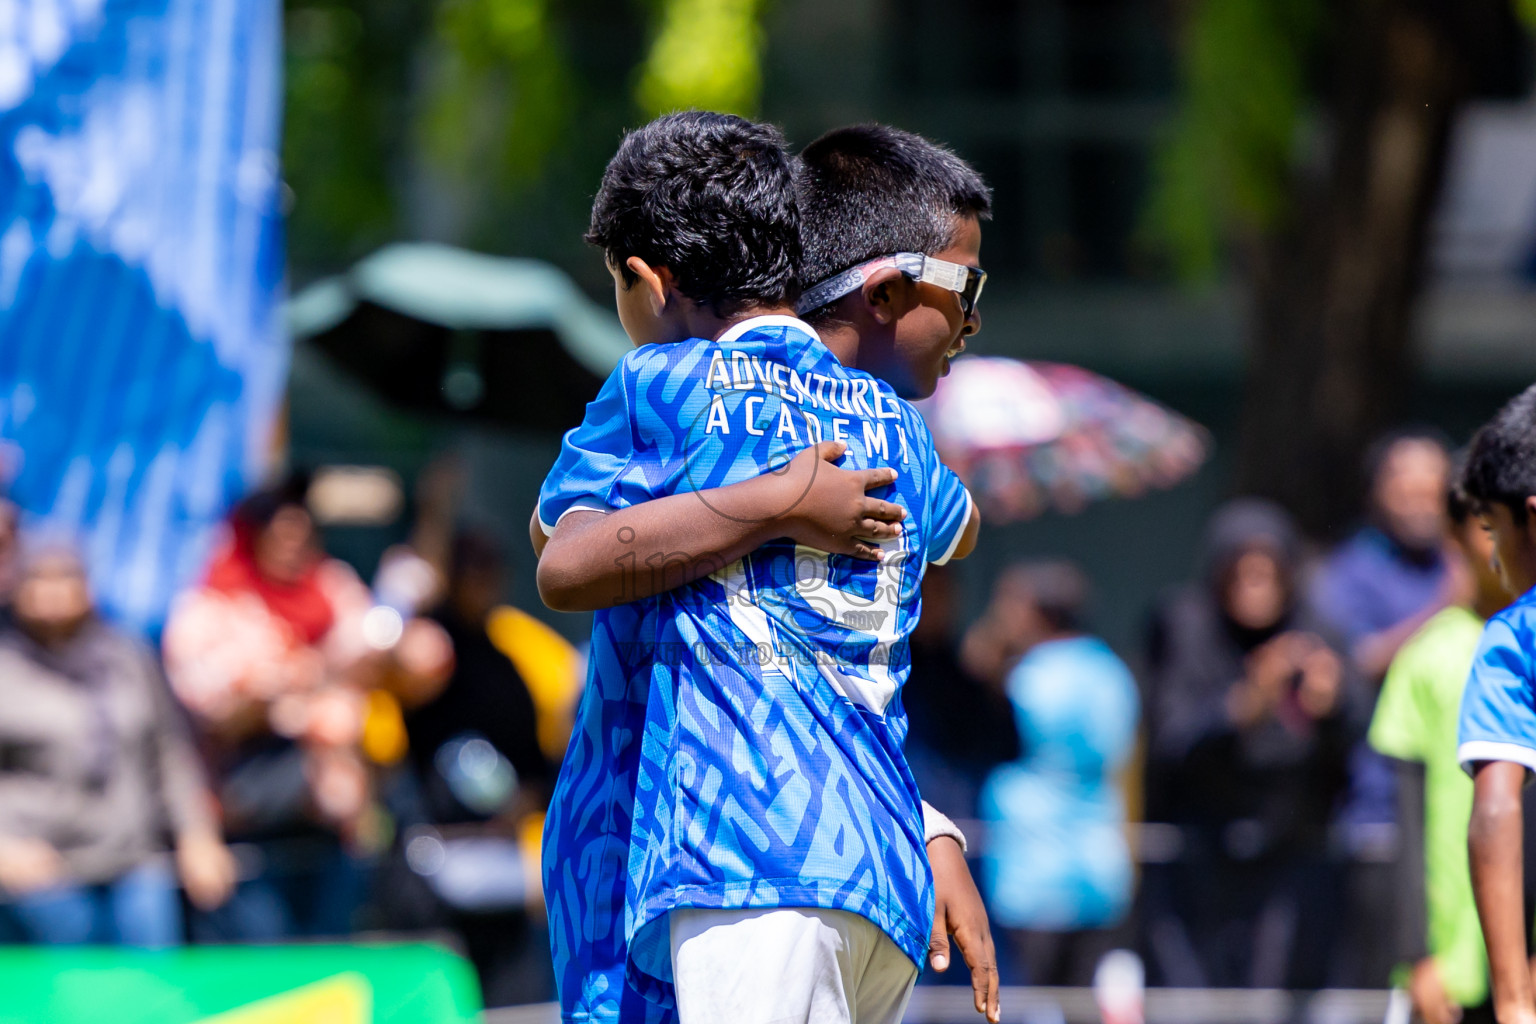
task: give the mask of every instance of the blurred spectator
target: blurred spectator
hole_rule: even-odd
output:
[[[1445,555],[1445,521],[1444,500],[1449,463],[1445,446],[1437,434],[1406,431],[1390,435],[1374,444],[1367,460],[1369,486],[1367,523],[1329,557],[1317,577],[1314,596],[1317,611],[1349,645],[1349,653],[1364,679],[1379,683],[1399,647],[1434,613],[1451,602]]]
[[[1511,601],[1492,565],[1493,539],[1480,525],[1458,485],[1451,486],[1447,503],[1450,545],[1447,550],[1451,578],[1467,581],[1462,600],[1440,611],[1403,645],[1387,673],[1368,735],[1373,748],[1396,761],[1399,785],[1398,817],[1402,840],[1394,888],[1403,924],[1395,930],[1402,942],[1401,961],[1412,966],[1406,981],[1418,1017],[1430,1024],[1492,1022],[1487,961],[1474,899],[1468,861],[1467,832],[1473,801],[1473,783],[1457,762],[1458,716],[1463,692],[1486,620]]]
[[[182,941],[177,873],[192,903],[209,910],[226,900],[234,879],[234,864],[218,833],[212,800],[185,724],[149,651],[96,618],[84,568],[73,550],[55,545],[29,552],[18,567],[12,621],[0,630],[0,674],[7,698],[0,707],[0,886],[11,899],[10,913],[25,940],[50,944],[105,943],[162,946]],[[163,858],[169,837],[175,870]]]
[[[1450,465],[1445,447],[1437,433],[1409,430],[1391,434],[1375,442],[1367,456],[1367,523],[1328,558],[1314,580],[1316,612],[1342,638],[1360,677],[1371,687],[1379,685],[1389,663],[1406,640],[1441,609],[1454,602],[1465,575],[1448,572],[1444,499]],[[1335,980],[1357,985],[1386,985],[1392,965],[1388,945],[1371,940],[1391,930],[1399,897],[1390,865],[1402,851],[1393,825],[1396,815],[1396,778],[1390,762],[1361,739],[1350,755],[1349,791],[1338,816],[1352,861],[1347,872],[1348,921],[1345,942],[1352,973]]]
[[[383,830],[374,797],[375,766],[400,760],[406,745],[401,708],[433,697],[451,667],[452,651],[439,626],[375,599],[349,566],[323,555],[300,481],[249,497],[234,513],[229,541],[214,559],[203,585],[177,599],[163,637],[167,668],[175,692],[195,715],[220,772],[219,794],[229,835],[261,844],[262,876],[242,886],[224,912],[207,922],[209,937],[256,938],[344,933],[350,929],[367,880],[357,855],[377,850]]]
[[[1290,518],[1272,503],[1242,498],[1219,509],[1211,524],[1207,544],[1207,580],[1174,594],[1159,607],[1154,618],[1146,665],[1150,738],[1149,817],[1182,825],[1183,849],[1179,862],[1148,881],[1150,944],[1168,984],[1196,986],[1318,987],[1323,983],[1329,953],[1331,873],[1325,869],[1326,835],[1332,810],[1344,786],[1347,754],[1358,732],[1348,668],[1303,606],[1297,591],[1298,539]]]
[[[1118,777],[1134,752],[1140,703],[1132,674],[1103,641],[1082,632],[1088,586],[1082,573],[1068,562],[1022,564],[1006,571],[997,584],[988,618],[1013,624],[1010,631],[1023,656],[1007,673],[1006,686],[1022,749],[1016,760],[993,770],[981,795],[982,814],[989,827],[982,874],[994,924],[1007,930],[1028,984],[1090,986],[1100,957],[1115,945],[1116,927],[1124,920],[1131,905],[1133,871],[1126,839],[1126,805]]]
[[[975,817],[978,813],[977,797],[989,771],[996,765],[1013,760],[1019,756],[1019,739],[1000,678],[982,679],[963,666],[955,628],[956,595],[954,569],[947,567],[931,567],[922,581],[923,614],[909,640],[912,669],[902,694],[910,725],[905,748],[912,772],[925,801],[954,817]],[[989,629],[993,624],[986,620],[972,629]]]
[[[0,610],[8,608],[15,581],[18,540],[19,513],[15,504],[0,496]]]
[[[1454,602],[1458,581],[1447,572],[1444,499],[1449,463],[1445,447],[1436,433],[1403,431],[1378,440],[1367,457],[1369,488],[1366,524],[1328,558],[1315,580],[1315,604],[1319,615],[1342,637],[1363,680],[1378,685],[1401,645],[1438,610]],[[1350,795],[1342,816],[1347,822],[1365,824],[1390,823],[1394,818],[1393,772],[1386,760],[1362,744],[1352,757]]]
[[[427,792],[427,807],[433,823],[482,822],[507,811],[517,820],[540,811],[546,802],[554,771],[539,745],[537,713],[530,692],[512,660],[493,643],[486,629],[505,586],[505,557],[499,545],[481,533],[465,532],[455,536],[450,556],[446,598],[432,615],[452,641],[456,662],[446,686],[433,698],[411,711],[406,718],[411,760],[421,778],[433,780]],[[513,771],[519,801],[516,808],[499,804],[487,809],[482,796],[466,802],[450,778],[437,769],[433,761],[445,745],[470,733],[487,740]]]
[[[558,765],[563,760],[573,724],[575,708],[585,680],[585,663],[574,647],[558,632],[539,619],[507,604],[495,604],[484,619],[484,628],[494,647],[512,663],[525,685],[536,711],[538,744],[548,762]],[[453,575],[453,541],[463,533],[455,527],[465,476],[463,464],[452,453],[435,457],[420,473],[415,490],[417,508],[409,548],[436,568],[443,581]],[[497,581],[488,598],[498,601],[505,560],[497,544],[489,542],[498,560],[495,570]]]
[[[454,670],[443,692],[406,715],[411,764],[421,802],[413,814],[402,814],[407,865],[425,881],[432,905],[428,915],[460,932],[479,973],[487,1006],[552,999],[553,978],[545,936],[532,922],[529,909],[543,910],[539,879],[540,828],[554,772],[539,745],[537,712],[529,690],[511,659],[494,645],[486,628],[505,586],[505,560],[500,546],[483,534],[463,531],[453,538],[448,560],[446,597],[433,616],[451,638],[456,657]]]

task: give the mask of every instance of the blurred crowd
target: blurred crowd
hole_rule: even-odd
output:
[[[371,584],[326,551],[300,479],[246,498],[198,582],[175,602],[156,650],[96,617],[83,558],[66,539],[19,529],[15,511],[0,505],[0,673],[12,698],[0,705],[0,939],[23,942],[162,945],[413,931],[453,934],[479,970],[489,1006],[553,996],[538,871],[540,822],[585,673],[579,653],[536,617],[504,604],[506,558],[490,533],[456,528],[443,481],[426,480],[411,541],[386,552]],[[1309,548],[1281,507],[1237,498],[1214,513],[1197,576],[1150,608],[1143,649],[1116,652],[1092,633],[1090,581],[1069,561],[1028,562],[1004,568],[982,613],[963,623],[952,569],[931,571],[911,652],[909,759],[925,798],[972,830],[972,854],[1002,953],[1004,982],[1085,985],[1108,949],[1137,948],[1152,982],[1180,986],[1377,987],[1424,956],[1425,763],[1396,747],[1381,686],[1400,657],[1456,659],[1427,634],[1500,606],[1468,516],[1453,500],[1451,454],[1433,431],[1406,431],[1383,439],[1370,454],[1370,487],[1358,529],[1334,550]]]
[[[1118,654],[1091,634],[1089,583],[1072,563],[1044,560],[1003,570],[983,613],[963,630],[953,622],[952,583],[940,571],[925,583],[925,608],[906,699],[912,722],[908,753],[923,793],[938,806],[985,823],[979,872],[1002,953],[1005,982],[1085,985],[1105,951],[1122,946],[1140,952],[1152,983],[1184,987],[1383,987],[1417,971],[1415,983],[1474,1007],[1486,993],[1486,975],[1464,854],[1471,786],[1455,763],[1455,713],[1482,621],[1509,601],[1489,568],[1487,540],[1455,491],[1451,452],[1438,432],[1409,429],[1380,439],[1368,455],[1368,488],[1356,529],[1333,549],[1307,544],[1284,509],[1268,501],[1238,497],[1213,513],[1195,579],[1165,594],[1149,612],[1143,645]]]
[[[172,605],[157,652],[96,616],[82,555],[65,540],[19,530],[14,509],[0,514],[0,672],[10,698],[0,710],[0,940],[50,944],[94,943],[163,946],[185,942],[267,941],[373,932],[434,931],[453,935],[478,968],[489,1006],[552,996],[538,866],[541,819],[583,676],[579,654],[540,620],[502,604],[505,558],[485,533],[446,527],[429,500],[411,542],[386,551],[370,587],[346,564],[326,554],[301,479],[250,496],[237,507],[201,580]]]

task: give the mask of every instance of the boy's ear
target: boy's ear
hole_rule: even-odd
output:
[[[860,296],[866,308],[879,324],[893,324],[911,308],[911,283],[902,272],[893,267],[886,267],[876,271],[867,278],[860,287]]]
[[[675,284],[670,270],[664,266],[654,268],[639,257],[632,256],[625,260],[625,266],[638,277],[635,286],[644,288],[654,315],[659,316],[664,312],[670,292],[674,290]]]
[[[1526,497],[1524,502],[1525,524],[1528,532],[1532,533],[1536,533],[1536,495]]]

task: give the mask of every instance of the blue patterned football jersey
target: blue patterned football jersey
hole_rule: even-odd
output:
[[[543,836],[543,878],[550,939],[563,1020],[572,1024],[671,1024],[676,1012],[662,1003],[647,999],[627,981],[628,944],[625,929],[625,899],[636,778],[650,682],[650,660],[632,657],[639,646],[635,639],[654,632],[655,600],[623,605],[596,613],[588,659],[588,680],[576,714],[572,735],[546,814]]]
[[[595,623],[589,684],[546,825],[545,876],[563,1011],[574,1020],[604,1018],[638,989],[659,1008],[670,1004],[670,948],[666,914],[674,908],[815,907],[856,912],[876,923],[919,966],[926,949],[934,907],[918,795],[902,751],[908,723],[898,694],[910,667],[907,639],[919,616],[919,585],[926,564],[948,560],[962,537],[972,504],[960,480],[940,462],[921,416],[880,380],[841,365],[808,326],[790,317],[758,317],[737,325],[719,339],[648,346],[629,353],[571,433],[541,492],[539,514],[547,532],[573,508],[617,509],[674,493],[702,491],[758,476],[819,440],[845,440],[844,467],[893,466],[898,480],[878,493],[909,512],[878,564],[834,555],[779,539],[689,586],[601,613]]]
[[[1474,765],[1483,761],[1507,761],[1521,764],[1536,773],[1536,589],[1530,590],[1487,621],[1461,701],[1458,736],[1458,760],[1469,773]]]

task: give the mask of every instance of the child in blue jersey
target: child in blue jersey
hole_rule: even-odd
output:
[[[1463,476],[1463,487],[1492,536],[1496,568],[1509,593],[1519,595],[1511,605],[1489,618],[1462,698],[1457,757],[1475,781],[1468,841],[1473,888],[1488,954],[1495,1014],[1500,1024],[1536,1024],[1524,912],[1521,791],[1536,763],[1536,386],[1509,402],[1473,439]]]
[[[642,617],[643,642],[629,645],[628,688],[609,703],[650,701],[638,777],[613,784],[635,792],[626,921],[636,982],[665,1004],[675,988],[682,1019],[741,1019],[742,1007],[791,1019],[882,1020],[899,1016],[928,935],[912,924],[929,916],[922,830],[900,747],[906,724],[896,699],[922,565],[969,549],[976,523],[968,496],[936,458],[922,421],[889,388],[847,366],[884,359],[916,393],[931,389],[947,353],[975,328],[974,298],[981,272],[903,249],[947,250],[973,265],[987,193],[968,167],[924,141],[884,130],[886,148],[908,146],[960,182],[929,209],[942,188],[908,171],[917,224],[879,253],[854,252],[854,282],[827,297],[843,306],[842,338],[825,343],[786,311],[753,317],[710,309],[680,288],[670,267],[623,255],[633,245],[600,236],[615,273],[621,316],[635,340],[677,342],[629,357],[568,443],[540,501],[544,529],[555,534],[540,568],[541,588],[554,607],[599,607],[630,600],[620,611]],[[921,518],[861,493],[892,478],[887,468],[846,475],[840,501],[854,511],[847,530],[830,529],[805,511],[839,474],[822,460],[846,450],[858,462],[908,467],[891,495]],[[600,785],[603,738],[631,734],[601,729],[574,742],[562,779],[591,776],[583,818],[612,817],[612,785]],[[979,978],[978,1007],[996,1016],[995,973],[983,916],[979,935],[955,934]],[[548,843],[552,917],[562,888],[579,903],[587,849],[563,856],[558,837]],[[840,545],[879,564],[825,554]],[[595,646],[611,624],[600,617]],[[604,522],[596,509],[622,509]]]

